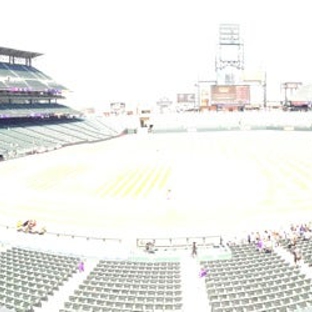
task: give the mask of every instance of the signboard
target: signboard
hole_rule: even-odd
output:
[[[195,94],[193,93],[184,93],[182,94],[177,94],[177,103],[194,103],[195,101]]]
[[[211,86],[211,104],[214,105],[245,105],[250,103],[250,87],[246,85],[215,85]]]
[[[284,84],[283,82],[283,87],[286,89],[297,89],[303,84],[300,82],[285,82]]]
[[[115,102],[110,104],[111,113],[116,114],[123,114],[125,111],[125,107],[126,107],[125,103],[121,102]]]

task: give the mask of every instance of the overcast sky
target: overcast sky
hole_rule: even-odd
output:
[[[0,46],[43,53],[34,63],[35,66],[72,90],[71,102],[79,106],[104,106],[111,102],[122,101],[132,105],[141,104],[152,104],[164,96],[174,101],[177,93],[194,92],[197,79],[204,80],[214,79],[214,66],[219,23],[236,23],[240,24],[245,47],[245,64],[249,71],[260,67],[267,70],[269,97],[276,97],[280,82],[293,81],[312,82],[312,72],[311,13],[309,0],[285,1],[263,0],[259,1],[247,0],[112,0],[11,0],[1,2],[1,36]]]

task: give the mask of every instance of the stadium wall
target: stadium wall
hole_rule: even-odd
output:
[[[270,130],[293,131],[312,131],[312,112],[234,112],[230,113],[218,112],[199,113],[189,112],[191,113],[175,114],[165,114],[152,115],[150,122],[153,126],[153,132],[156,133],[181,132],[193,132],[239,130]]]

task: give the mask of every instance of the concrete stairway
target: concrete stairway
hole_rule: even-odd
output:
[[[193,258],[189,255],[187,255],[181,259],[182,288],[184,301],[183,302],[183,312],[210,312],[211,310],[207,297],[204,278],[199,278],[200,266],[199,262],[197,258]]]

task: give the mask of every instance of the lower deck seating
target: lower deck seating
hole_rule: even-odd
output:
[[[30,312],[34,311],[34,307],[40,307],[43,300],[48,300],[49,296],[54,294],[54,292],[59,290],[59,286],[63,285],[77,270],[78,259],[74,257],[62,256],[19,248],[12,248],[0,253],[0,262],[1,266],[0,279],[0,304],[17,312]]]
[[[288,239],[284,239],[281,243],[284,248],[285,248],[291,253],[294,248],[298,250],[300,253],[302,257],[302,259],[307,265],[312,266],[312,238],[305,238],[304,236],[300,236],[296,241],[295,246],[291,244],[294,244]]]
[[[181,311],[183,306],[182,301],[180,266],[180,262],[145,262],[123,261],[100,261],[93,271],[89,275],[83,283],[74,292],[64,304],[63,312],[76,311],[80,309],[84,311],[114,312],[135,311]]]
[[[43,152],[70,145],[91,142],[95,142],[112,138],[121,134],[116,130],[106,127],[104,123],[99,123],[96,119],[92,120],[90,119],[86,120],[77,118],[64,118],[52,117],[48,118],[34,117],[32,118],[14,118],[0,119],[0,154],[4,159],[8,159],[31,154]]]
[[[208,268],[209,272],[205,280],[208,298],[210,302],[213,312],[260,311],[295,311],[302,308],[312,306],[312,281],[297,268],[284,261],[281,257],[274,252],[270,253],[258,252],[254,246],[249,245],[235,246],[231,247],[233,255],[232,259],[228,260],[208,261],[200,263],[204,266]]]

